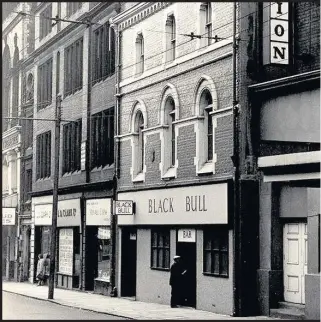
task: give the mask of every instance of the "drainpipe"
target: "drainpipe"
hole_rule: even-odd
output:
[[[113,181],[114,179],[113,192],[113,201],[117,201],[117,179],[119,178],[120,170],[120,152],[118,134],[119,136],[120,120],[119,116],[120,102],[120,67],[121,69],[120,60],[120,54],[121,34],[116,24],[113,24],[111,18],[111,26],[114,30],[116,34],[116,72],[115,76],[116,80],[115,109],[115,145],[114,156],[115,164]],[[110,295],[113,297],[117,297],[116,278],[116,253],[117,231],[117,217],[115,214],[115,203],[113,202],[111,221],[111,239],[112,243],[111,274],[111,291]]]
[[[241,266],[240,243],[241,239],[240,222],[240,185],[239,181],[240,177],[240,164],[239,160],[240,156],[239,147],[239,107],[237,97],[237,46],[238,46],[236,37],[237,27],[237,2],[234,2],[233,17],[233,91],[233,136],[234,140],[233,143],[234,183],[234,207],[233,226],[234,230],[233,239],[234,248],[233,265],[233,289],[234,305],[233,316],[240,316],[241,312],[240,283],[241,274],[240,273]]]

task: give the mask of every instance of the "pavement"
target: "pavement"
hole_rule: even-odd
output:
[[[83,291],[68,290],[55,288],[53,300],[48,300],[48,286],[37,286],[28,282],[19,283],[10,281],[2,281],[2,291],[22,295],[40,300],[49,301],[65,306],[106,314],[132,319],[149,320],[160,319],[164,320],[168,319],[173,320],[235,320],[243,319],[248,320],[271,320],[271,317],[261,316],[241,318],[223,315],[191,308],[171,308],[167,305],[137,301],[131,299],[110,297]]]

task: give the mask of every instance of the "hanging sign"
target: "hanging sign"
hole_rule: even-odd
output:
[[[263,27],[263,58],[264,64],[269,64],[271,63],[276,64],[289,65],[289,16],[288,12],[289,8],[289,2],[271,2],[270,5],[266,5],[263,12],[265,24],[264,22]]]
[[[2,208],[2,225],[5,226],[10,226],[15,225],[16,209],[17,208]]]
[[[134,211],[133,202],[132,200],[123,200],[119,201],[115,201],[115,211],[116,215],[133,215]]]
[[[105,198],[103,199],[94,199],[86,200],[86,225],[89,226],[109,226],[110,224],[111,208],[111,198]]]

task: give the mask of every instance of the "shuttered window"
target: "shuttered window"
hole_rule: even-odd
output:
[[[93,84],[101,81],[114,74],[115,70],[115,37],[113,29],[109,27],[111,26],[107,23],[102,26],[94,31],[93,42],[93,71],[92,80]]]
[[[83,38],[81,38],[65,49],[64,56],[64,60],[65,64],[64,69],[64,95],[65,97],[69,95],[74,93],[82,88],[83,82]]]
[[[81,146],[82,124],[82,119],[63,125],[63,167],[62,172],[63,174],[81,170]]]
[[[52,132],[48,131],[37,136],[36,143],[36,178],[39,179],[43,178],[47,178],[51,176],[51,133]]]
[[[113,164],[114,160],[114,108],[111,108],[93,115],[92,117],[91,126],[92,139],[91,152],[92,157],[91,166],[93,168],[98,167],[102,167]]]
[[[38,102],[37,101],[38,110],[42,109],[52,104],[52,72],[53,62],[52,58],[51,58],[43,64],[38,67],[38,88],[37,92]]]

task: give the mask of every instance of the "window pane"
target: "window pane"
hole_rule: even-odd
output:
[[[164,250],[161,248],[159,248],[158,251],[158,267],[161,268],[163,267],[164,263]]]
[[[207,250],[211,250],[211,241],[210,237],[208,233],[205,233],[204,240],[204,249]]]
[[[152,267],[155,267],[156,269],[157,265],[157,249],[155,248],[153,249],[152,250]]]
[[[156,232],[152,232],[152,246],[157,246],[157,233]]]
[[[164,243],[164,235],[161,233],[159,233],[158,245],[159,247],[163,247]]]
[[[204,272],[212,273],[211,272],[211,252],[206,251],[204,254]]]
[[[223,233],[221,237],[221,244],[220,246],[221,250],[226,251],[228,250],[228,231],[227,231]]]
[[[219,234],[216,233],[213,239],[213,245],[212,243],[213,250],[219,250],[220,244],[219,242],[220,238]]]
[[[228,253],[224,253],[226,252],[222,253],[221,254],[221,266],[220,273],[223,275],[228,275]]]
[[[220,272],[220,263],[219,252],[214,252],[213,255],[213,262],[214,260],[213,266],[213,270],[214,274],[219,274]]]
[[[165,251],[165,267],[163,268],[169,268],[170,266],[170,251],[171,250],[167,249]]]

